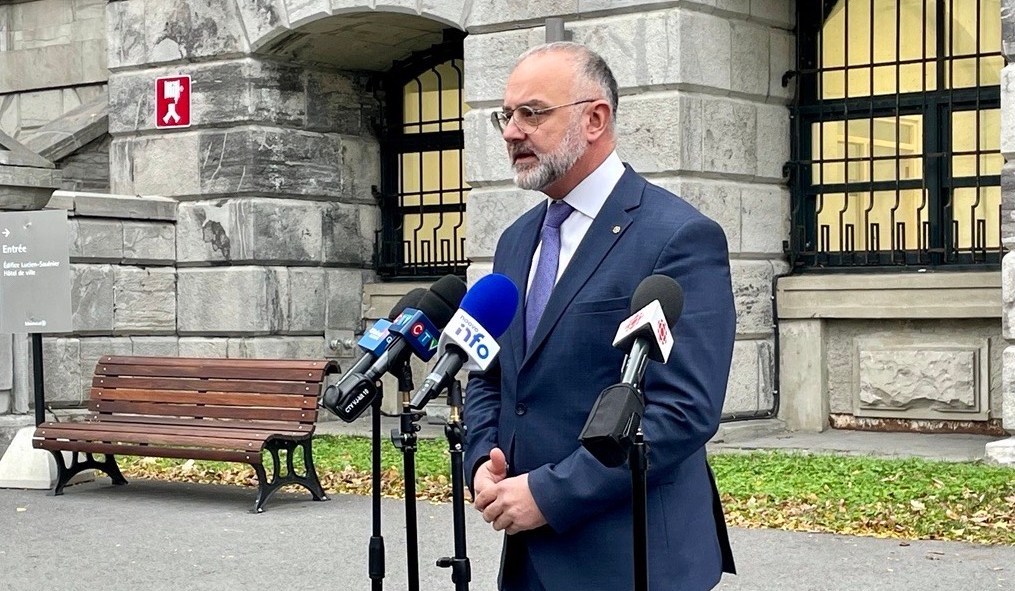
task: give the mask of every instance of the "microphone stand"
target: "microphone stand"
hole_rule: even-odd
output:
[[[634,570],[634,591],[648,591],[647,527],[647,470],[648,466],[647,447],[640,424],[635,435],[634,443],[629,453],[629,464],[632,476],[633,516]]]
[[[372,585],[372,591],[381,591],[383,587],[383,579],[385,575],[385,555],[384,542],[381,530],[381,415],[381,406],[383,395],[383,385],[378,379],[376,383],[377,393],[373,400],[371,421],[372,425],[372,535],[369,541],[368,553],[369,557],[368,570]]]
[[[633,444],[629,451],[628,463],[632,476],[632,518],[634,584],[634,591],[648,591],[647,526],[647,486],[648,452],[642,428],[642,410],[634,410],[632,418],[637,417],[637,426]],[[638,339],[633,345],[631,353],[625,358],[622,374],[622,382],[633,385],[644,409],[643,377],[647,361],[647,344]],[[634,359],[639,359],[641,363],[635,363]]]
[[[448,441],[451,460],[453,503],[454,544],[455,548],[454,557],[444,557],[437,560],[436,565],[442,568],[451,568],[451,577],[457,591],[468,591],[471,578],[471,567],[466,548],[466,535],[464,493],[463,441],[465,430],[461,415],[463,402],[461,385],[458,380],[453,380],[449,386],[448,401],[450,409],[449,419],[445,427],[445,433]]]
[[[407,358],[396,371],[398,386],[402,399],[402,409],[399,428],[391,431],[391,439],[394,446],[403,452],[403,472],[405,496],[406,546],[408,591],[419,591],[419,573],[415,473],[415,454],[417,446],[417,432],[421,429],[415,422],[422,417],[422,413],[413,412],[410,404],[412,393],[415,389],[409,360]]]

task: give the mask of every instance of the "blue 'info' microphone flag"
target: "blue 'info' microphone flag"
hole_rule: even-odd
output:
[[[504,275],[493,273],[483,277],[467,292],[461,303],[460,308],[450,320],[437,345],[440,357],[431,372],[414,395],[410,404],[413,409],[420,410],[435,396],[443,390],[463,367],[468,370],[483,372],[491,366],[500,349],[497,339],[506,331],[516,313],[519,300],[519,291],[511,280]]]

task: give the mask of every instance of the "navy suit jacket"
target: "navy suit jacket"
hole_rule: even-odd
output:
[[[469,380],[464,415],[468,430],[465,463],[468,482],[495,445],[506,452],[510,476],[528,473],[530,490],[549,525],[516,535],[509,543],[522,543],[547,590],[618,591],[633,585],[632,489],[629,467],[605,468],[580,445],[579,434],[600,391],[619,381],[624,354],[610,346],[619,324],[628,317],[631,297],[642,278],[661,273],[678,280],[684,291],[684,309],[673,331],[675,342],[667,364],[649,361],[643,382],[646,405],[642,426],[649,453],[647,505],[650,589],[692,591],[715,587],[723,570],[734,572],[725,523],[704,445],[717,431],[724,400],[735,335],[735,316],[726,239],[721,228],[680,198],[650,183],[628,167],[586,234],[553,291],[528,351],[524,343],[524,315],[521,303],[510,327],[500,341],[499,368]],[[511,278],[523,293],[546,208],[543,202],[512,223],[499,240],[492,269]]]

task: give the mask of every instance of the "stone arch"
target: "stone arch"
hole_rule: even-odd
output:
[[[252,6],[245,2],[236,3],[246,30],[250,51],[255,54],[286,55],[299,59],[303,56],[290,54],[302,51],[306,56],[323,47],[339,33],[361,51],[367,51],[375,55],[374,63],[390,63],[404,56],[406,52],[426,47],[439,38],[440,31],[449,27],[464,30],[464,23],[471,6],[471,0],[433,2],[422,8],[417,1],[393,0],[386,1],[355,0],[264,0]],[[402,29],[404,42],[395,45],[376,42],[379,36],[370,34],[370,27],[384,27],[387,38],[399,36],[397,30]],[[356,61],[346,62],[332,55],[331,64],[340,67],[347,67]]]

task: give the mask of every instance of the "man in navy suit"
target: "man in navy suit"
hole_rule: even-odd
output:
[[[493,124],[502,132],[518,186],[544,193],[548,198],[505,229],[495,252],[494,271],[510,277],[527,297],[504,336],[497,369],[469,380],[464,417],[468,427],[465,464],[476,507],[496,530],[506,532],[500,582],[502,590],[619,591],[633,586],[632,500],[631,474],[627,467],[606,468],[580,445],[579,434],[600,391],[619,381],[624,354],[611,346],[613,335],[628,313],[632,294],[644,277],[664,273],[682,284],[685,299],[682,314],[674,329],[675,344],[667,364],[650,362],[644,376],[645,413],[642,424],[649,453],[647,505],[650,589],[692,591],[714,588],[724,571],[735,572],[717,489],[706,460],[705,445],[719,427],[735,335],[735,317],[726,240],[720,227],[681,199],[647,181],[621,162],[615,151],[616,80],[601,57],[577,43],[555,43],[532,48],[520,58],[508,80],[502,109],[494,113]]]

